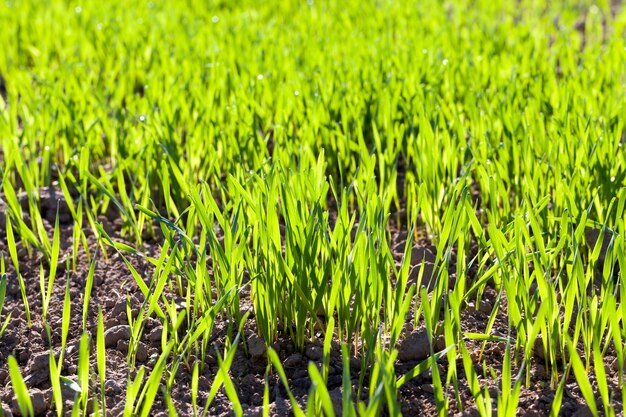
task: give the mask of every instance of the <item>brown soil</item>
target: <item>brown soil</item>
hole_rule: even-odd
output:
[[[58,351],[60,346],[61,318],[65,287],[68,278],[72,304],[72,317],[66,358],[63,364],[63,375],[76,379],[78,343],[82,332],[82,298],[89,265],[85,256],[79,256],[76,271],[65,271],[63,262],[59,267],[48,318],[51,327],[52,345],[48,345],[48,338],[41,322],[41,300],[39,284],[40,262],[47,266],[40,256],[30,257],[18,241],[20,269],[26,283],[26,290],[33,322],[28,326],[17,279],[8,257],[4,228],[0,228],[0,249],[7,261],[8,283],[6,300],[2,318],[12,311],[13,318],[0,342],[0,376],[1,396],[4,408],[18,415],[5,360],[10,354],[16,357],[31,393],[39,415],[53,415],[48,364],[49,350]],[[126,304],[129,299],[133,315],[138,313],[143,297],[122,259],[110,249],[108,259],[98,252],[87,330],[95,336],[98,306],[102,308],[106,330],[127,324]],[[248,349],[240,345],[231,369],[231,375],[246,415],[261,415],[267,362],[255,328],[254,318],[251,314],[244,326],[244,335]],[[309,361],[321,363],[321,346],[311,344],[302,352],[298,352],[288,338],[281,338],[274,346],[283,362],[292,392],[303,406],[310,386],[307,367]],[[126,351],[128,345],[121,330],[118,341],[112,341],[107,351],[106,404],[109,416],[120,415],[123,409],[129,372]],[[495,304],[500,305],[491,334],[506,337],[508,330],[505,297],[499,298],[494,287],[489,285],[479,302],[474,301],[461,313],[463,332],[484,332]],[[522,388],[518,414],[525,416],[548,415],[555,392],[550,387],[550,377],[541,359],[535,356],[530,365],[530,385]],[[505,348],[503,342],[485,342],[482,356],[483,342],[468,340],[466,344],[472,355],[481,386],[487,387],[494,400],[501,388],[498,381]],[[436,415],[432,381],[429,372],[408,382],[400,391],[401,408],[405,415]],[[406,335],[400,343],[401,354],[395,371],[399,377],[427,357],[428,342],[421,328]],[[460,382],[458,402],[451,387],[448,392],[449,410],[467,416],[479,415],[464,374],[462,361],[458,359],[457,368]],[[158,320],[149,318],[141,339],[142,349],[137,365],[152,369],[151,359],[160,353],[161,345],[159,336],[162,326]],[[178,372],[172,398],[179,415],[193,415],[190,389],[191,371],[182,365]],[[586,415],[589,411],[573,376],[567,382],[560,415]],[[342,363],[339,344],[333,344],[328,382],[328,388],[339,412],[341,408]],[[274,374],[269,381],[271,415],[281,416],[290,414],[290,406],[285,390]],[[436,249],[426,241],[420,241],[415,244],[412,257],[414,280],[422,260],[426,262],[425,278],[432,272]],[[216,355],[209,354],[199,382],[199,406],[203,406],[217,371]],[[222,389],[209,410],[210,415],[232,415],[231,403]],[[397,262],[401,259],[408,233],[396,230],[391,232]],[[143,258],[128,256],[134,267],[147,281],[152,273],[152,265]],[[71,225],[67,216],[62,223],[62,250],[65,255],[71,252]],[[115,239],[120,239],[121,222],[112,218],[99,218]],[[617,382],[617,367],[613,366],[606,370],[615,400],[620,398]],[[227,324],[224,318],[214,330],[218,348],[224,344]],[[167,416],[167,406],[159,393],[151,415]],[[158,241],[147,240],[144,250],[149,256],[158,257],[160,246]],[[355,357],[351,362],[351,373],[355,387],[362,369]],[[242,310],[252,311],[249,292],[244,291],[241,298]],[[96,253],[96,238],[88,232],[91,254]],[[439,363],[443,379],[449,367],[444,357]],[[73,402],[73,392],[64,390],[67,406]],[[50,216],[44,215],[47,228],[51,229]],[[594,377],[590,375],[591,384],[596,388]],[[48,203],[42,200],[42,212]],[[99,392],[95,383],[93,392]],[[363,389],[364,400],[368,393]]]

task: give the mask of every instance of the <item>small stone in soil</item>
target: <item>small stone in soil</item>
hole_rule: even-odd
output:
[[[129,340],[131,336],[131,328],[127,325],[120,325],[109,328],[104,334],[105,342],[105,347],[113,347],[117,345],[120,340]]]

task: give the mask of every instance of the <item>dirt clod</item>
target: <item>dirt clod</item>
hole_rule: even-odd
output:
[[[39,415],[45,412],[48,408],[48,402],[45,395],[41,390],[37,389],[30,389],[29,391],[31,398],[33,409],[35,415]],[[18,404],[17,397],[13,397],[11,404],[11,411],[13,415],[21,416],[22,415]]]
[[[480,301],[479,307],[479,311],[485,314],[489,314],[491,313],[493,309],[493,304],[489,301],[484,299]]]
[[[405,362],[420,360],[427,358],[430,354],[430,346],[426,329],[423,330],[415,331],[409,334],[400,344],[398,351],[398,360]]]
[[[260,336],[254,334],[249,337],[247,341],[248,345],[248,351],[250,355],[254,358],[259,358],[265,355],[266,349],[265,343]]]
[[[49,353],[43,352],[32,357],[31,360],[30,369],[29,367],[31,373],[34,373],[38,371],[43,370],[47,371],[49,367],[50,361],[50,357]]]
[[[163,328],[161,327],[155,327],[147,336],[147,340],[153,343],[157,343],[161,341],[162,337]]]
[[[3,403],[2,402],[2,407],[3,415],[6,417],[12,417],[13,415],[13,414],[10,407],[7,404]]]
[[[594,415],[589,407],[589,406],[586,405],[582,407],[571,416],[576,417],[593,417],[593,415]]]
[[[315,345],[311,345],[306,348],[305,353],[307,357],[308,358],[314,361],[322,359],[323,355],[323,351],[322,347]]]
[[[147,347],[144,343],[140,342],[137,344],[136,357],[137,361],[141,362],[145,362],[148,358],[148,351]]]
[[[113,347],[117,345],[120,340],[129,340],[131,336],[131,331],[130,326],[126,325],[120,325],[109,328],[104,334],[105,342],[105,347]]]
[[[120,393],[122,392],[122,388],[120,386],[115,380],[110,379],[105,382],[105,389],[107,393],[115,394]]]
[[[302,355],[298,353],[295,353],[287,357],[283,363],[284,368],[285,367],[294,367],[300,365],[303,359]]]

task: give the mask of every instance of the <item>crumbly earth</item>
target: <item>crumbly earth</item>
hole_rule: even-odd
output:
[[[8,355],[15,355],[28,386],[38,415],[53,415],[48,364],[49,349],[58,353],[60,345],[62,307],[67,279],[72,302],[71,320],[67,353],[63,365],[63,375],[76,380],[78,344],[82,331],[83,292],[90,265],[84,252],[79,254],[75,271],[66,271],[64,262],[60,263],[50,305],[49,316],[53,346],[48,346],[48,337],[41,321],[41,300],[39,283],[40,263],[48,272],[48,265],[35,253],[29,255],[19,241],[17,247],[21,274],[24,278],[32,322],[28,323],[16,275],[8,256],[6,237],[3,226],[0,230],[0,249],[7,261],[8,285],[2,319],[10,312],[13,317],[0,341],[0,394],[5,412],[9,410],[16,416],[19,412],[12,391],[6,364]],[[124,326],[128,323],[127,301],[132,315],[137,315],[144,299],[123,260],[111,249],[105,257],[92,234],[87,232],[91,255],[97,253],[95,279],[89,311],[87,329],[92,335],[96,334],[98,307],[102,309],[107,336],[105,397],[108,415],[120,415],[123,411],[127,380],[135,375],[136,369],[131,372],[127,362],[128,334]],[[263,343],[257,335],[249,292],[243,291],[241,300],[242,309],[251,312],[243,328],[247,350],[241,343],[230,371],[246,415],[252,416],[261,415],[267,362]],[[286,335],[273,344],[283,363],[293,393],[303,406],[310,386],[307,368],[309,361],[321,364],[322,349],[320,345],[310,345],[302,352],[297,351]],[[530,384],[522,386],[518,415],[530,417],[548,415],[554,395],[541,353],[537,351],[530,364]],[[463,332],[484,332],[495,303],[500,305],[490,334],[505,337],[508,332],[505,297],[499,295],[493,286],[488,286],[480,300],[471,302],[461,314]],[[495,399],[500,391],[499,378],[506,346],[501,342],[485,342],[466,340],[481,385]],[[400,391],[401,409],[405,415],[437,415],[430,371],[408,382]],[[400,354],[396,369],[398,377],[405,373],[429,355],[428,341],[423,329],[412,329],[412,324],[407,323],[406,331],[399,346]],[[150,317],[141,338],[137,365],[151,369],[154,359],[161,351],[161,322]],[[448,389],[449,410],[464,416],[476,416],[478,412],[464,373],[462,360],[458,359],[459,397],[455,398],[454,389]],[[178,371],[172,399],[179,415],[193,415],[190,384],[192,368],[182,365]],[[341,411],[342,364],[339,343],[333,343],[328,382],[328,388],[337,412]],[[565,388],[560,414],[583,416],[590,414],[574,377],[570,376]],[[415,279],[423,259],[426,267],[425,277],[432,273],[436,249],[423,239],[414,243],[411,279]],[[270,415],[289,415],[291,408],[285,391],[275,374],[269,378]],[[216,355],[208,354],[199,381],[199,404],[203,406],[217,371]],[[222,389],[209,409],[209,415],[232,415],[232,406]],[[72,241],[72,224],[66,215],[61,224],[61,245],[64,256],[70,256]],[[390,233],[396,258],[399,263],[408,234],[392,226]],[[51,195],[42,196],[42,212],[46,226],[51,232],[55,210]],[[121,220],[113,214],[99,219],[114,238],[120,240]],[[151,264],[139,256],[129,256],[129,260],[147,282],[153,270]],[[619,404],[620,394],[617,382],[617,366],[615,360],[607,371],[614,401]],[[221,318],[215,330],[215,343],[218,349],[223,346],[227,325],[226,318]],[[368,369],[362,369],[359,359],[355,357],[350,362],[354,388],[358,385],[358,375],[365,372],[367,385]],[[159,255],[159,241],[146,236],[143,252],[154,257]],[[163,397],[159,394],[150,415],[167,416],[167,408]],[[438,363],[444,379],[449,366],[444,356]],[[64,388],[64,399],[69,407],[75,393]],[[598,392],[594,376],[589,375],[594,391]],[[368,393],[364,388],[362,398],[366,401]],[[94,384],[94,392],[99,393],[98,384]],[[514,376],[519,364],[514,362]],[[0,211],[4,215],[5,207],[0,206]]]

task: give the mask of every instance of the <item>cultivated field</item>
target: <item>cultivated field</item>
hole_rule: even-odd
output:
[[[90,416],[302,416],[457,415],[461,416],[623,415],[625,393],[626,271],[626,7],[618,0],[487,0],[205,1],[193,0],[81,1],[3,0],[0,4],[0,385],[1,415]]]

